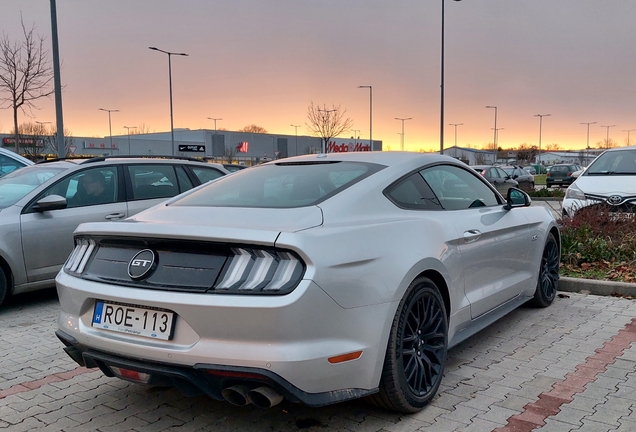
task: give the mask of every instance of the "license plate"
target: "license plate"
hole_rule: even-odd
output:
[[[552,181],[556,182],[560,182],[563,180],[561,179],[555,179]]]
[[[123,304],[101,301],[97,301],[95,304],[92,323],[92,327],[127,334],[138,335],[155,339],[168,340],[172,340],[176,313],[167,310],[150,308],[127,304]]]

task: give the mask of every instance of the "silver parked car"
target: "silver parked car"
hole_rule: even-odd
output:
[[[4,148],[0,148],[0,177],[4,176],[20,168],[34,164],[32,161],[12,151],[8,150]]]
[[[104,374],[150,385],[174,385],[188,394],[202,393],[238,405],[274,406],[284,398],[314,407],[365,396],[380,407],[405,412],[419,411],[433,398],[442,379],[447,350],[528,301],[542,308],[553,303],[559,280],[560,234],[554,218],[544,207],[533,207],[526,192],[512,188],[504,199],[487,181],[464,163],[447,156],[399,152],[361,152],[301,156],[263,164],[222,178],[129,218],[126,223],[83,223],[75,232],[76,247],[56,279],[61,307],[57,333],[69,355],[81,365],[100,368]]]
[[[120,220],[176,195],[208,181],[225,175],[229,172],[219,165],[177,159],[100,157],[92,159],[68,159],[35,164],[10,173],[0,179],[0,304],[6,296],[53,286],[55,277],[74,245],[73,232],[81,222]]]

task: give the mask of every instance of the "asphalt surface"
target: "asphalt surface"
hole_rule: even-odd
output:
[[[445,375],[438,394],[429,406],[419,413],[411,415],[396,414],[371,407],[363,401],[354,401],[321,408],[310,408],[286,402],[266,410],[252,406],[238,407],[204,397],[186,398],[173,389],[151,389],[102,375],[101,371],[79,368],[62,350],[62,345],[54,335],[59,304],[55,292],[51,290],[15,297],[0,309],[0,429],[14,432],[30,430],[59,431],[370,431],[394,432],[433,431],[636,431],[636,301],[622,298],[561,292],[553,305],[546,309],[520,308],[465,342],[449,351]]]

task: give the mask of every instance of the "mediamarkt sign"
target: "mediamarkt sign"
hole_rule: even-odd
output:
[[[372,151],[368,142],[361,142],[357,140],[349,139],[336,139],[329,142],[326,151],[327,153],[342,152],[349,152]]]

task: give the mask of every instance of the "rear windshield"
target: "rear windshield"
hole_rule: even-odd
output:
[[[382,165],[354,162],[324,162],[320,163],[281,163],[252,167],[222,178],[180,199],[172,204],[178,206],[241,207],[264,208],[288,208],[314,205],[336,194],[366,177],[384,168]]]
[[[602,154],[596,158],[586,171],[584,175],[636,175],[636,150],[632,149],[628,150],[610,151]]]

